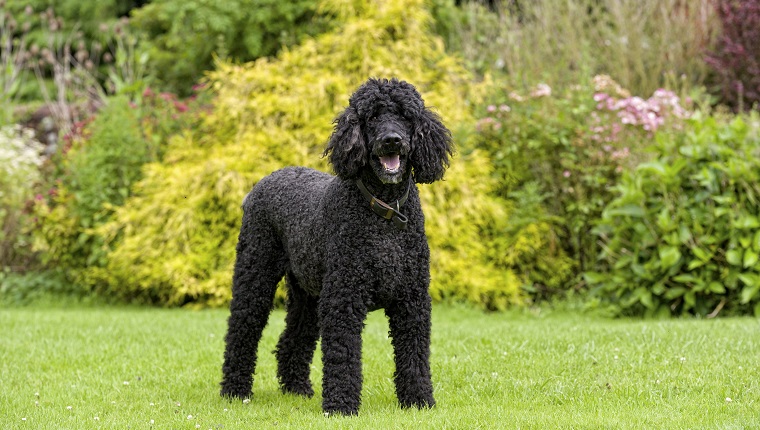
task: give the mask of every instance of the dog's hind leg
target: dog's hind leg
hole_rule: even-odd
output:
[[[310,397],[314,394],[309,376],[311,364],[319,335],[317,308],[317,298],[309,295],[299,287],[293,273],[288,273],[286,277],[288,289],[288,297],[286,323],[286,327],[277,345],[276,352],[278,367],[277,373],[282,391]]]
[[[236,250],[237,255],[234,270],[230,314],[224,355],[223,376],[221,383],[221,395],[242,398],[248,397],[251,392],[259,342],[273,305],[274,296],[278,282],[283,277],[287,263],[286,256],[278,239],[271,226],[261,221],[263,218],[254,213],[254,205],[244,208],[243,222]]]

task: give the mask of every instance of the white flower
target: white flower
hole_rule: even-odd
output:
[[[251,400],[248,398],[247,398],[243,400],[243,404],[249,404]]]
[[[725,401],[728,403],[732,402],[732,399],[730,397],[726,397]]]
[[[72,410],[73,409],[72,406],[67,406],[66,409],[68,410]]]

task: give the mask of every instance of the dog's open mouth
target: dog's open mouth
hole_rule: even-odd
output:
[[[380,162],[385,170],[389,172],[395,172],[399,170],[400,166],[400,158],[399,153],[393,153],[380,156],[379,157]]]

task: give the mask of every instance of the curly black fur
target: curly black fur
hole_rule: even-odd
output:
[[[284,168],[262,179],[244,199],[242,226],[238,242],[220,394],[243,399],[251,394],[258,344],[270,313],[277,282],[285,275],[288,294],[286,326],[275,351],[278,364],[277,373],[282,391],[308,396],[314,395],[309,376],[314,350],[321,335],[323,356],[323,408],[326,413],[356,414],[359,408],[362,381],[361,362],[361,334],[367,312],[382,308],[388,317],[396,367],[394,378],[398,400],[402,407],[433,407],[434,402],[429,363],[431,300],[429,294],[429,252],[416,183],[429,183],[442,178],[453,149],[450,133],[435,114],[426,109],[420,95],[412,85],[395,79],[370,79],[350,97],[349,106],[336,118],[335,127],[325,152],[338,177],[301,167]],[[409,220],[405,230],[374,213],[354,182],[360,178],[373,195],[386,202],[395,202],[408,191],[408,199],[400,210]]]

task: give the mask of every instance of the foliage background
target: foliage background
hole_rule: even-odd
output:
[[[106,288],[109,294],[123,295],[129,300],[176,305],[190,303],[220,304],[229,300],[229,282],[239,226],[239,202],[258,179],[284,165],[302,165],[326,169],[320,155],[332,129],[332,120],[346,104],[347,96],[369,76],[394,76],[414,82],[430,106],[436,107],[448,125],[466,122],[471,114],[458,100],[467,98],[469,75],[459,62],[445,53],[442,44],[429,32],[430,16],[421,2],[354,3],[330,1],[321,6],[345,23],[339,30],[325,34],[271,60],[263,59],[241,66],[220,63],[207,83],[217,96],[212,112],[196,132],[176,136],[171,140],[163,163],[147,165],[144,180],[135,186],[135,195],[102,230],[110,248],[106,266],[89,271],[93,288]],[[445,181],[422,189],[433,255],[433,294],[436,298],[453,297],[468,299],[490,308],[502,308],[521,301],[517,276],[509,270],[498,270],[488,257],[498,243],[481,239],[493,235],[504,218],[504,210],[489,193],[494,183],[488,176],[489,162],[478,151],[468,149],[466,130],[457,131],[464,162],[455,163]]]
[[[346,106],[349,94],[370,76],[394,76],[413,82],[453,132],[459,151],[444,181],[421,187],[433,262],[431,292],[435,300],[467,301],[488,310],[580,299],[583,307],[636,315],[693,314],[706,316],[760,312],[755,284],[754,223],[738,228],[700,206],[754,215],[756,180],[749,160],[759,142],[756,114],[749,113],[760,53],[751,49],[759,0],[736,3],[731,0],[584,0],[557,3],[548,0],[497,2],[321,0],[282,2],[267,0],[108,2],[84,5],[70,0],[22,2],[7,0],[0,11],[0,42],[12,44],[2,51],[2,122],[18,123],[59,138],[25,146],[39,148],[27,175],[2,175],[3,252],[0,256],[0,300],[21,303],[46,295],[170,306],[222,306],[227,303],[242,198],[263,175],[289,164],[328,169],[320,156],[336,115]],[[652,166],[677,166],[689,164],[689,179],[654,182]],[[658,224],[690,230],[676,239]],[[682,147],[699,147],[711,157],[696,158]],[[661,212],[662,199],[671,199],[668,224]],[[622,258],[632,243],[638,243],[634,259]],[[639,205],[634,218],[626,205],[633,198]],[[701,175],[713,175],[717,185],[705,186]],[[648,263],[657,274],[639,270]],[[11,157],[21,159],[18,147]]]

